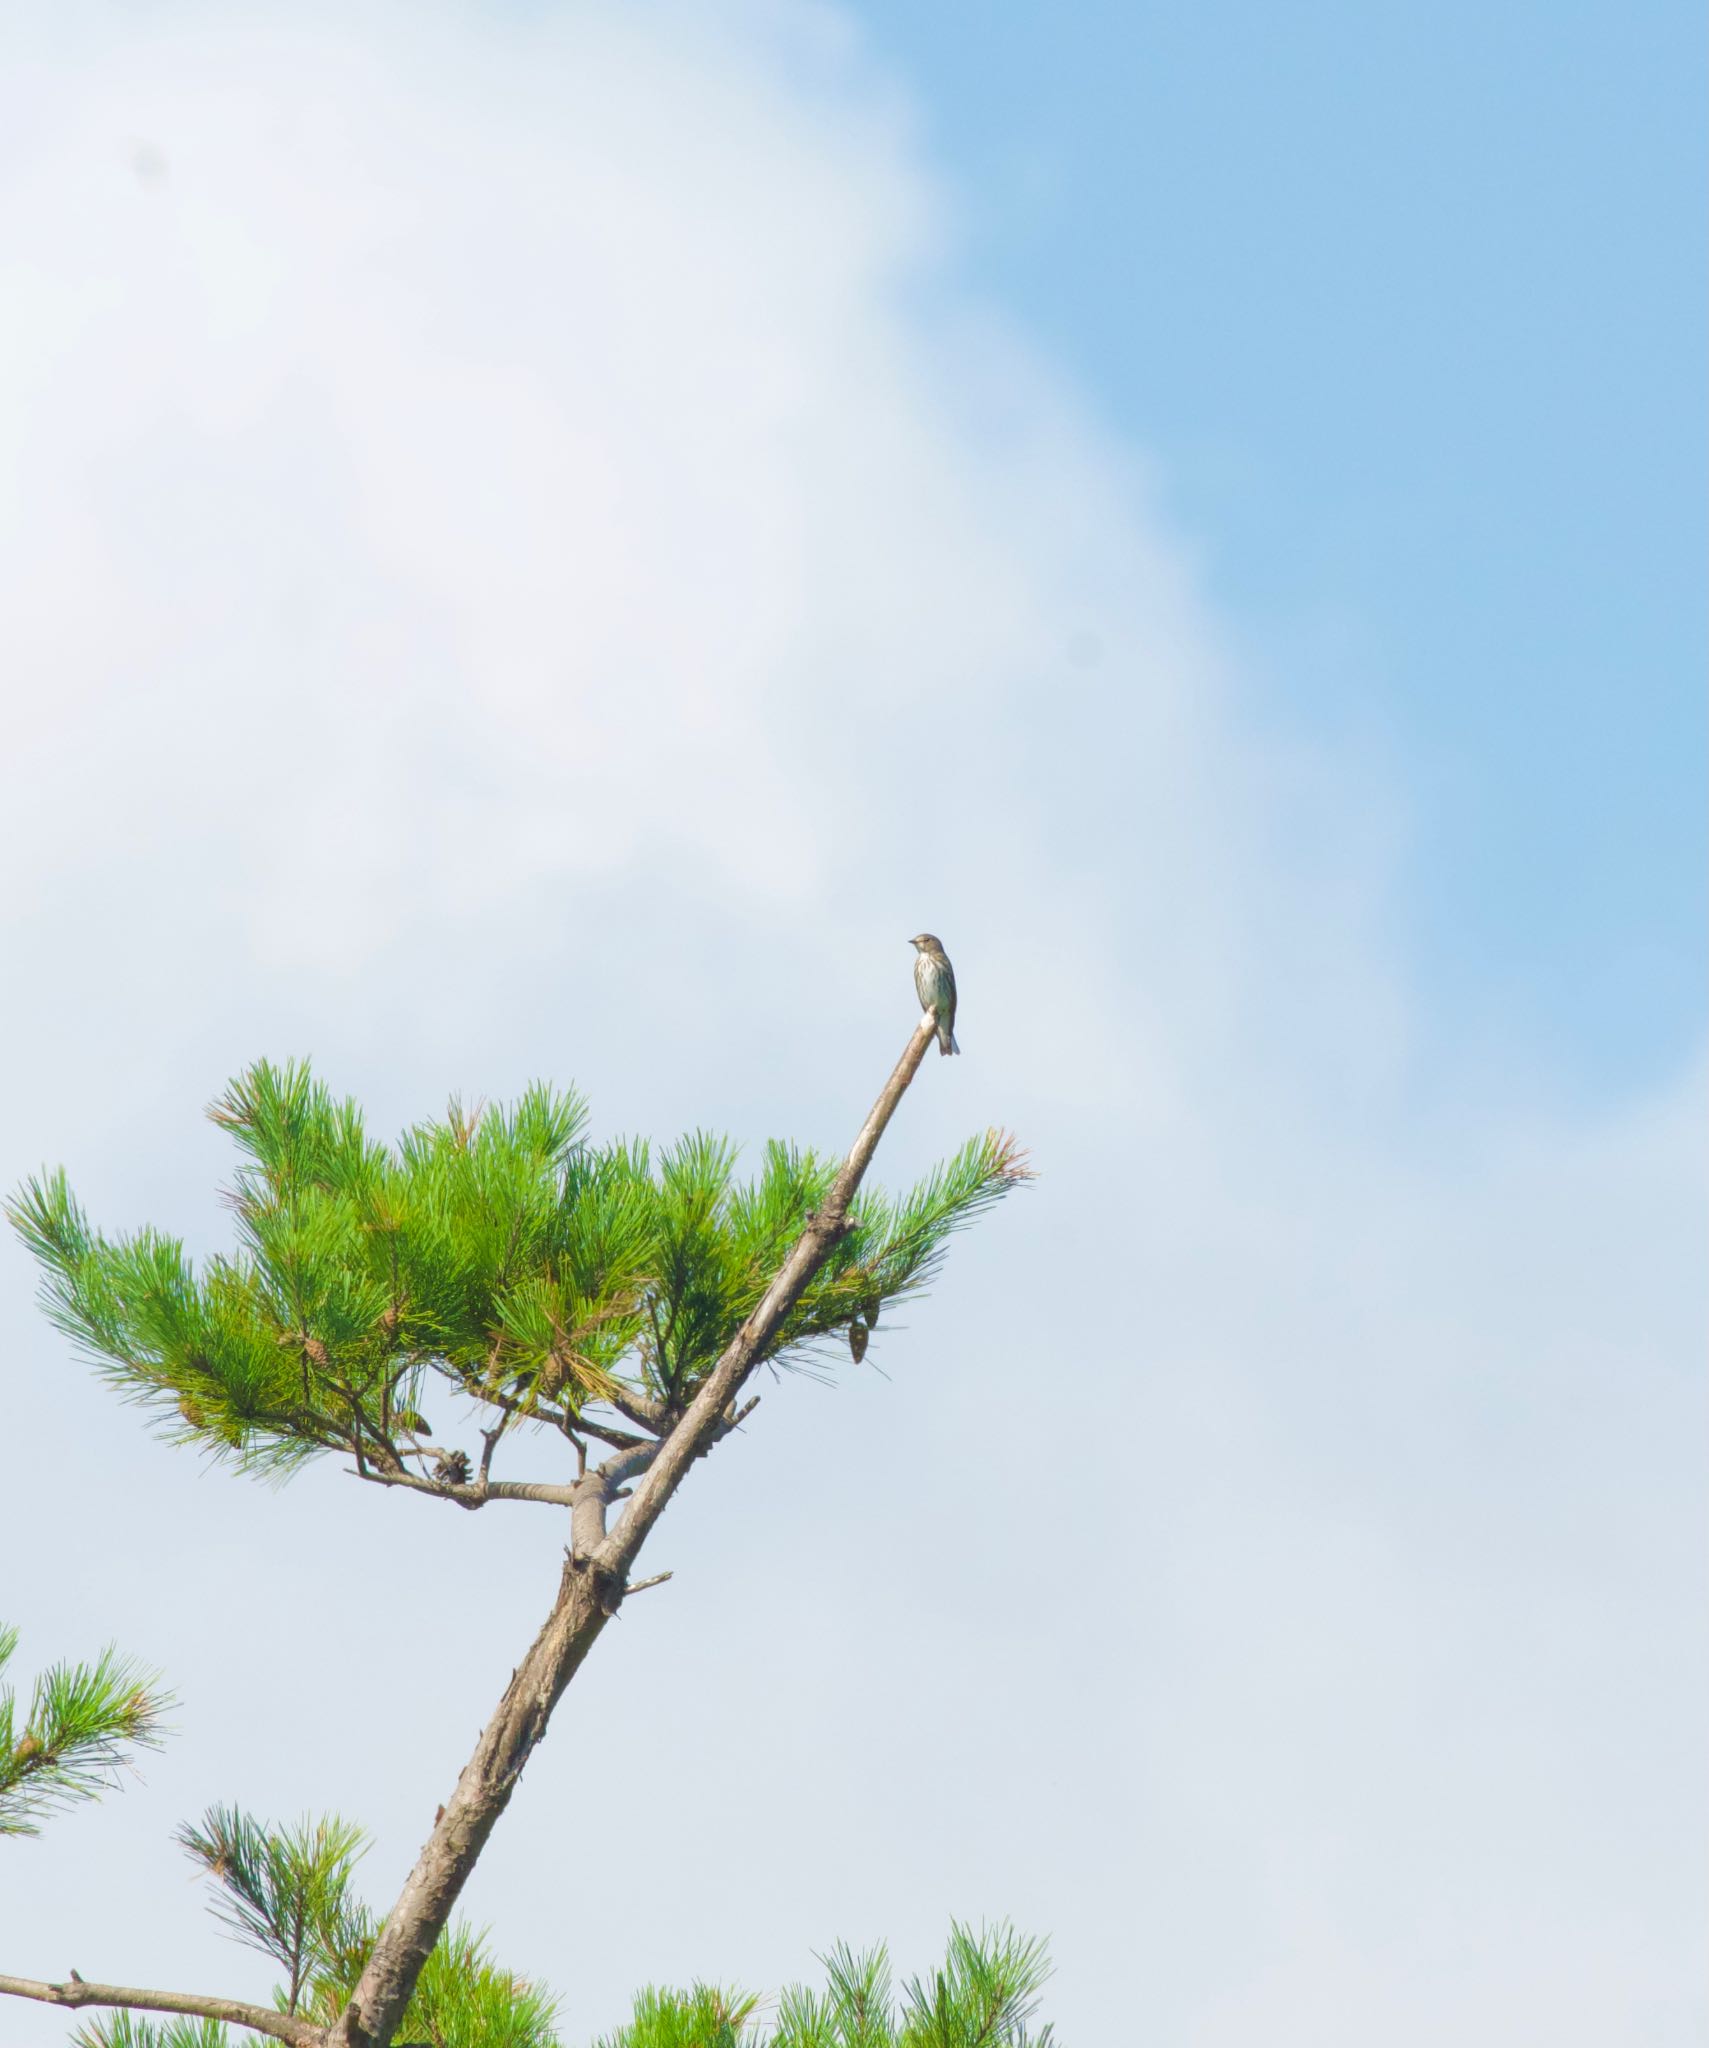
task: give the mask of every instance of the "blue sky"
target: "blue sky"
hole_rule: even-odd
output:
[[[857,0],[876,52],[912,84],[927,147],[952,178],[968,268],[1072,369],[1101,411],[1152,456],[1172,519],[1193,539],[1228,628],[1242,638],[1260,714],[1372,745],[1395,767],[1406,807],[1400,876],[1421,1003],[1436,1032],[1522,1038],[1559,1060],[1559,1083],[1595,1094],[1654,1079],[1694,1046],[1702,1026],[1705,889],[1705,521],[1704,16],[1697,6],[1390,0],[981,6]]]

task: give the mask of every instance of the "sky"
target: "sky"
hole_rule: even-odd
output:
[[[969,261],[1148,456],[1253,674],[1296,722],[1378,749],[1406,787],[1401,896],[1433,1030],[1551,1042],[1567,1084],[1587,1093],[1656,1076],[1689,1050],[1703,1017],[1698,941],[1704,921],[1705,616],[1699,593],[1709,530],[1700,478],[1705,419],[1701,81],[1709,42],[1701,9],[1683,4],[1315,4],[910,6],[871,0],[862,15],[923,96],[928,147],[955,173],[955,203]]]
[[[940,1285],[831,1389],[785,1379],[677,1501],[647,1552],[674,1580],[625,1612],[566,1701],[465,1899],[507,1964],[563,1993],[567,2042],[591,2042],[645,1979],[787,1983],[840,1938],[925,1966],[955,1918],[1005,1917],[1052,1940],[1050,2012],[1066,2042],[1592,2045],[1703,2040],[1702,1000],[1696,504],[1685,493],[1703,300],[1682,282],[1691,23],[1660,8],[1643,39],[1611,9],[1306,9],[1290,42],[1267,10],[921,11],[805,5],[100,6],[9,9],[0,103],[0,613],[8,743],[0,762],[2,1177],[61,1162],[98,1222],[224,1245],[230,1153],[200,1112],[249,1059],[305,1054],[383,1130],[545,1076],[586,1090],[600,1131],[848,1143],[913,1024],[908,934],[939,931],[959,970],[963,1056],[922,1073],[877,1161],[892,1184],[991,1123],[1017,1131],[1040,1179],[958,1245]],[[369,1826],[368,1895],[387,1902],[555,1586],[563,1534],[545,1509],[460,1515],[317,1468],[275,1490],[157,1444],[40,1319],[18,1249],[0,1253],[5,1600],[28,1663],[116,1641],[169,1674],[178,1733],[122,1793],[5,1852],[0,1969],[265,1995],[264,1967],[218,1936],[170,1832],[217,1800],[281,1818],[331,1807]],[[63,2040],[51,2013],[17,2009],[7,2041]]]

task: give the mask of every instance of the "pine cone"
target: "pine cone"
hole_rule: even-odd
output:
[[[459,1449],[438,1457],[435,1466],[435,1478],[442,1484],[462,1486],[469,1483],[471,1476],[471,1467],[468,1455]]]
[[[853,1358],[857,1365],[862,1361],[868,1347],[869,1333],[866,1324],[858,1319],[850,1321],[848,1332],[849,1347]]]

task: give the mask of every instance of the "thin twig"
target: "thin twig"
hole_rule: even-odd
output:
[[[621,1449],[630,1449],[647,1440],[589,1418],[585,1412],[576,1417],[575,1427],[586,1434],[594,1437],[614,1448]],[[568,1422],[561,1424],[568,1434]]]
[[[493,1381],[483,1377],[472,1377],[453,1368],[435,1366],[445,1379],[468,1397],[499,1408],[509,1419],[535,1421],[562,1428],[566,1418],[563,1411],[537,1401],[531,1406],[506,1393]]]

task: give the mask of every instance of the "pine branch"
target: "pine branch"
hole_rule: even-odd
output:
[[[14,1694],[0,1686],[0,1835],[38,1835],[42,1817],[56,1808],[98,1796],[129,1761],[132,1748],[159,1748],[171,1696],[159,1688],[154,1674],[109,1646],[92,1665],[57,1664],[42,1672],[34,1686],[29,1712],[21,1731],[16,1726]],[[0,1628],[0,1672],[6,1667],[18,1641],[15,1629]]]
[[[474,1511],[493,1501],[518,1501],[540,1503],[562,1508],[575,1505],[576,1483],[553,1484],[529,1482],[477,1480],[459,1484],[398,1469],[355,1468],[355,1475],[373,1484],[419,1492]]]
[[[616,1429],[585,1415],[578,1418],[574,1428],[612,1447],[620,1449],[633,1448],[650,1439],[637,1437],[631,1433]],[[619,1412],[630,1413],[626,1407]]]
[[[215,1996],[152,1990],[98,1983],[77,1978],[59,1984],[0,1975],[0,1993],[75,2009],[92,2006],[181,2014],[234,2024],[302,2048],[318,2048],[323,2038],[320,2027],[269,2008]]]

